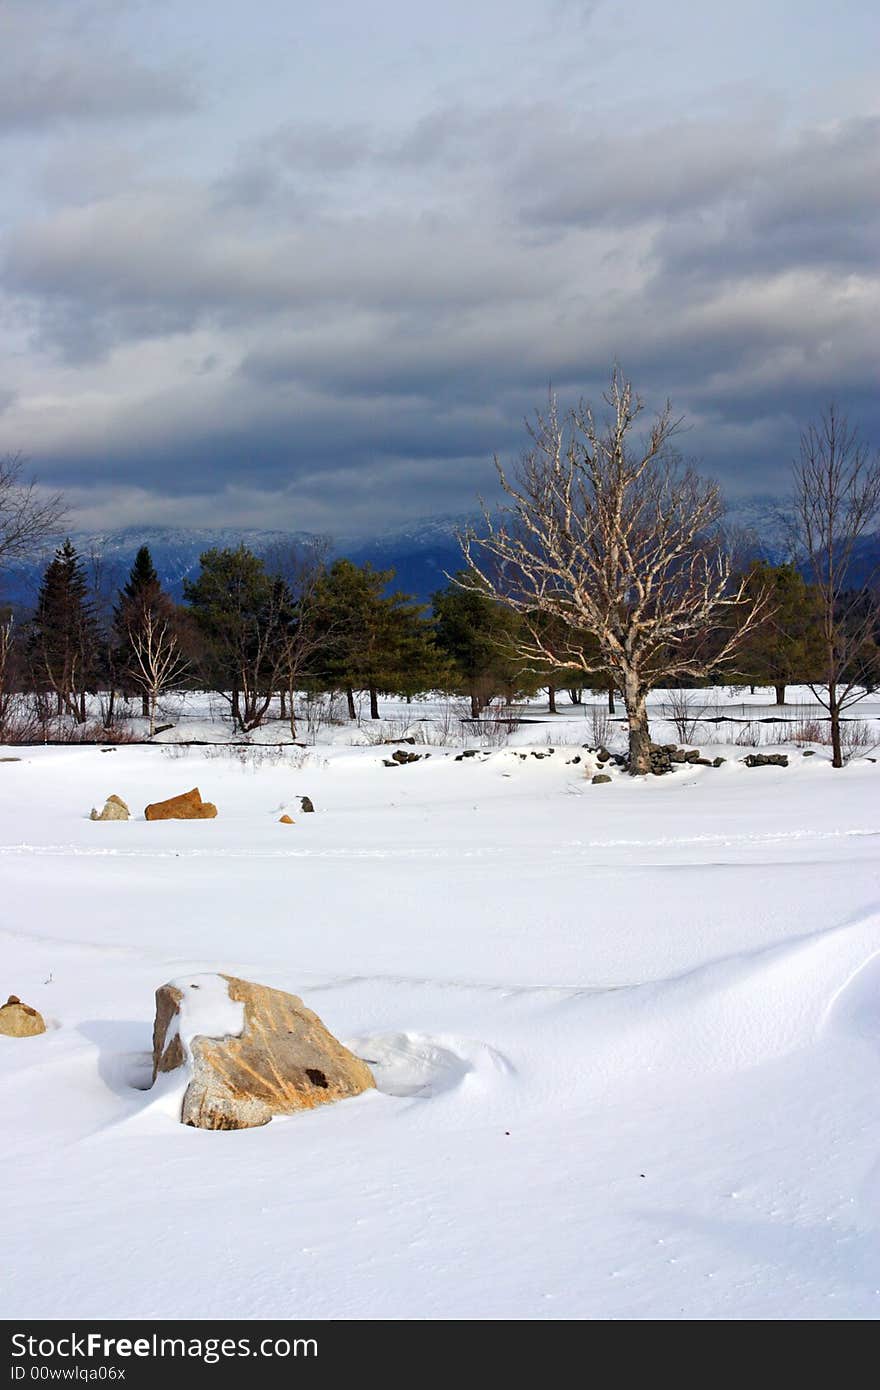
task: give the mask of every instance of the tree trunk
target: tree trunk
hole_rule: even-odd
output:
[[[283,689],[279,691],[279,718],[283,720],[287,717],[286,702],[286,694]]]
[[[829,711],[831,727],[832,753],[832,767],[841,769],[844,765],[842,754],[840,718],[840,708],[837,701],[836,685],[829,685]]]
[[[369,688],[370,712],[370,718],[377,721],[380,717],[378,706],[378,701],[377,690],[372,684]]]
[[[240,694],[238,689],[234,688],[232,692],[232,698],[231,705],[234,727],[243,728],[240,705]]]
[[[142,694],[142,715],[144,718],[148,718],[150,714],[150,698],[148,692],[144,691]]]
[[[569,688],[568,693],[572,706],[580,706],[582,703],[582,690],[577,688]]]
[[[115,711],[116,693],[115,686],[111,683],[110,687],[107,714],[107,726],[112,727],[114,723]]]
[[[85,690],[80,692],[79,699],[79,703],[78,720],[80,724],[85,724],[87,718],[86,699],[87,699]]]
[[[156,721],[156,716],[157,696],[155,692],[152,692],[146,697],[148,702],[149,732],[149,737],[151,738],[155,735]]]
[[[616,713],[615,706],[615,692],[614,685],[610,684],[608,688],[608,712],[612,715]]]
[[[774,689],[775,687],[776,705],[785,705],[786,683],[776,683]]]
[[[480,703],[478,694],[472,690],[470,696],[471,718],[474,719],[478,719],[481,711]]]
[[[749,689],[750,691],[750,695],[754,696],[756,690],[756,686],[754,684],[750,684]]]
[[[626,674],[624,682],[624,700],[629,726],[629,771],[632,776],[648,774],[651,770],[650,749],[651,744],[647,710],[646,697],[640,686],[638,678],[633,674]]]
[[[346,688],[346,694],[348,713],[349,720],[355,720],[357,716],[355,707],[354,694],[352,687],[348,686]]]
[[[548,703],[549,713],[553,714],[557,714],[556,697],[556,688],[552,685],[548,685]]]

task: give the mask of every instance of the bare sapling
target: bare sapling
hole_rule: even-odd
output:
[[[159,698],[164,691],[179,683],[189,668],[189,663],[181,649],[179,640],[169,620],[147,607],[137,623],[128,628],[130,656],[127,673],[146,698],[149,722],[149,737],[153,737],[156,726],[156,715]]]

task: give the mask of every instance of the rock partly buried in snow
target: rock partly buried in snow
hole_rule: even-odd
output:
[[[597,785],[611,783],[612,779],[610,775],[602,773],[598,773],[593,775],[591,780],[592,784]]]
[[[306,796],[299,796],[302,813],[314,813],[315,809],[314,805],[310,797]]]
[[[217,817],[217,807],[213,804],[202,800],[199,788],[194,789],[166,800],[148,805],[145,809],[145,819],[151,821],[174,819],[205,819]]]
[[[787,768],[789,764],[787,755],[783,754],[772,754],[766,755],[757,753],[746,756],[743,760],[746,766],[750,768],[766,766],[778,766]]]
[[[15,1037],[35,1036],[46,1032],[45,1022],[38,1011],[22,1002],[16,995],[10,995],[6,1004],[0,1007],[0,1035]]]
[[[281,815],[279,819],[280,824],[290,825],[294,824],[292,817],[287,813]]]
[[[185,976],[157,990],[153,1046],[153,1077],[182,1068],[189,1079],[182,1101],[181,1123],[205,1129],[230,1130],[264,1125],[275,1115],[289,1114],[354,1096],[376,1086],[369,1068],[333,1037],[318,1018],[298,997],[235,977],[216,974]]]
[[[112,793],[106,800],[103,808],[100,813],[93,807],[90,814],[90,819],[94,821],[127,821],[130,817],[130,811],[123,799]]]

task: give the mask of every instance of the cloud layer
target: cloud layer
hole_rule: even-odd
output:
[[[25,448],[46,480],[67,486],[84,519],[104,525],[152,520],[368,531],[415,515],[464,510],[491,481],[489,456],[519,449],[523,417],[553,385],[565,397],[599,392],[612,359],[618,358],[651,404],[670,394],[692,424],[686,444],[734,492],[781,490],[800,424],[834,395],[876,437],[880,306],[880,115],[857,99],[819,120],[751,88],[716,102],[624,108],[538,82],[500,92],[435,89],[403,111],[293,112],[269,106],[261,123],[211,106],[209,80],[200,94],[181,59],[183,37],[148,60],[101,5],[68,6],[57,27],[34,24],[34,7],[13,4],[4,22],[30,61],[33,81],[24,81],[0,44],[0,122],[5,151],[25,167],[0,245],[6,371],[0,378],[0,447]],[[538,73],[557,71],[559,51],[530,42]],[[579,6],[572,33],[589,34],[602,7]],[[568,7],[551,3],[546,14],[557,26]]]

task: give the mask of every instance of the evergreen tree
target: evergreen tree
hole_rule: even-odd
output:
[[[523,662],[512,653],[512,639],[519,622],[518,616],[487,596],[469,572],[464,571],[457,577],[457,581],[433,595],[432,602],[436,625],[436,644],[449,659],[454,670],[454,685],[470,698],[472,718],[477,718],[495,695],[502,692],[509,703],[516,693],[530,684]]]
[[[135,604],[142,607],[158,602],[163,593],[158,575],[153,563],[149,547],[144,544],[138,550],[127,581],[120,592],[120,607]]]
[[[274,694],[282,682],[288,647],[287,638],[294,615],[290,592],[282,578],[268,576],[263,562],[242,544],[236,549],[211,549],[200,556],[201,569],[196,581],[184,581],[184,595],[203,643],[199,661],[203,678],[210,688],[230,701],[234,723],[245,732],[261,724]]]
[[[766,617],[748,634],[738,658],[739,672],[751,684],[774,685],[777,705],[785,704],[786,685],[796,682],[809,682],[816,678],[822,667],[822,656],[820,610],[816,594],[793,565],[773,566],[763,561],[755,561],[749,569],[746,588],[750,595],[769,592],[770,600]]]
[[[47,567],[41,586],[29,644],[32,664],[37,683],[55,693],[58,713],[67,712],[79,722],[86,722],[86,694],[94,681],[98,646],[97,624],[82,564],[72,543],[67,538]]]
[[[369,694],[371,719],[379,719],[378,692],[412,694],[429,687],[437,679],[439,667],[430,627],[425,621],[423,607],[401,592],[384,593],[395,572],[375,570],[370,564],[360,566],[341,558],[330,567],[317,585],[314,601],[317,628],[320,638],[312,668],[316,676],[330,688],[345,690],[350,718],[355,718],[354,690],[366,690]]]

